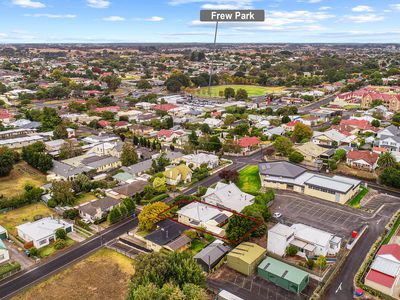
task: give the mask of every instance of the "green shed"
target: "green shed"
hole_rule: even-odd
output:
[[[273,283],[289,291],[294,292],[298,294],[304,290],[307,285],[309,281],[309,275],[308,273],[297,268],[270,257],[268,257],[262,261],[258,267],[258,275],[264,279]]]
[[[248,242],[244,242],[239,245],[234,249],[227,255],[227,266],[243,274],[247,275],[251,275],[255,273],[258,265],[263,259],[265,257],[266,249],[256,244]]]

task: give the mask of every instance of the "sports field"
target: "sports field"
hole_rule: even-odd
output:
[[[258,96],[262,96],[268,94],[278,93],[282,93],[285,89],[285,87],[268,87],[249,85],[222,85],[218,86],[215,86],[211,87],[211,96],[214,97],[224,97],[223,94],[224,90],[229,87],[234,89],[236,91],[239,89],[245,89],[247,92],[249,97]],[[208,87],[201,87],[203,88],[193,90],[195,94],[201,96],[208,96]]]

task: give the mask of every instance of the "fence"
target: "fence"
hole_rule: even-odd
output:
[[[17,273],[21,271],[21,267],[14,269],[8,272],[1,275],[0,276],[0,281]]]

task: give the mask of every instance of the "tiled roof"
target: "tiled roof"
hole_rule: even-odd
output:
[[[367,162],[368,164],[373,165],[376,163],[379,158],[379,154],[371,151],[365,150],[364,151],[358,150],[351,150],[353,151],[349,151],[347,155],[347,158],[351,160],[359,160],[361,159]]]

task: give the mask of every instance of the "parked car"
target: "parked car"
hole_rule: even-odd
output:
[[[278,212],[275,212],[273,215],[273,217],[277,219],[282,217],[282,214]]]

